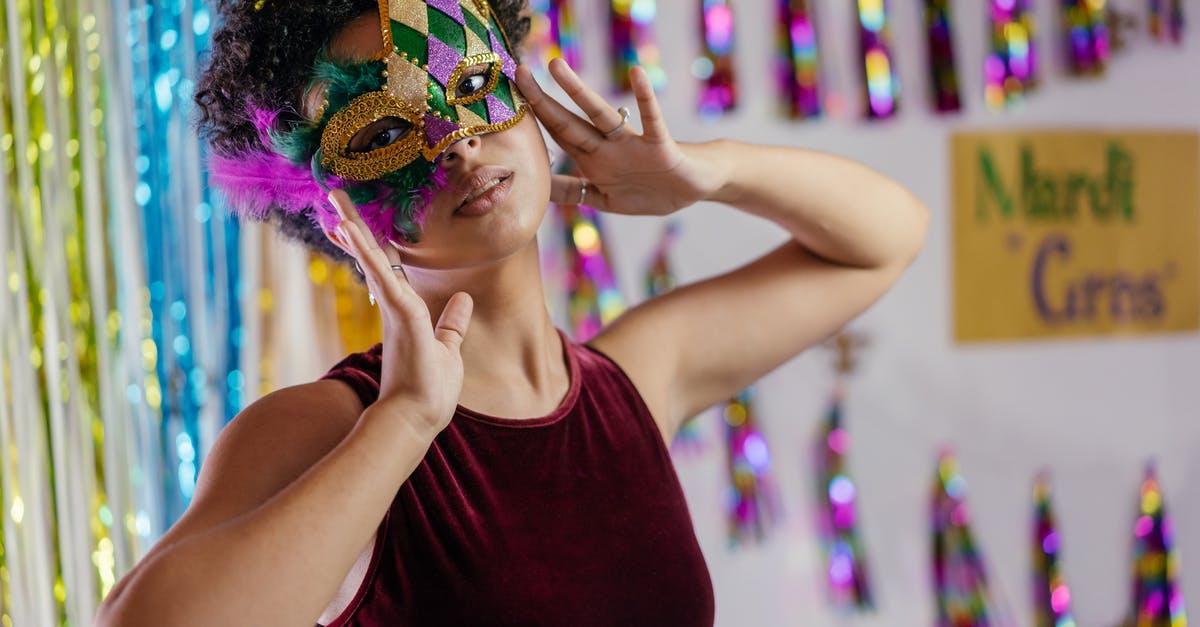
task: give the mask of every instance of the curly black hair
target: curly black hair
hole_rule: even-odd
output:
[[[259,135],[247,111],[250,104],[282,111],[277,123],[284,125],[301,121],[302,101],[318,53],[338,31],[362,14],[379,12],[379,0],[218,0],[218,27],[213,34],[208,59],[198,78],[194,98],[197,109],[196,130],[212,152],[231,156],[258,147]],[[313,227],[311,216],[272,211],[265,217],[284,234],[336,259],[346,256]],[[524,14],[528,0],[487,0],[516,53],[529,32],[530,20]]]

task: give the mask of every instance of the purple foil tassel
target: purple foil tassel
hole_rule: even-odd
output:
[[[807,0],[777,0],[777,63],[776,76],[780,95],[785,113],[790,119],[807,119],[821,116],[822,110],[818,50],[813,13]]]
[[[892,57],[886,4],[886,0],[858,0],[858,15],[861,51],[865,83],[865,93],[866,115],[869,119],[885,119],[893,117],[897,113],[899,88]]]
[[[701,81],[699,112],[702,116],[716,116],[735,109],[737,101],[737,94],[733,58],[734,26],[731,0],[701,0],[701,20],[702,54],[694,61],[692,69],[695,77]]]
[[[961,110],[960,85],[955,60],[952,23],[951,0],[924,0],[924,18],[927,36],[930,90],[935,111],[939,113],[954,112]]]

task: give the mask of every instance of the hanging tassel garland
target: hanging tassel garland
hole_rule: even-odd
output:
[[[657,0],[610,0],[610,26],[612,69],[614,84],[619,91],[627,92],[632,90],[628,71],[638,64],[643,67],[655,89],[660,89],[665,83],[665,74],[660,65],[660,54],[657,46],[654,27]]]
[[[1102,74],[1105,68],[1110,52],[1106,4],[1105,0],[1064,0],[1062,7],[1067,66],[1071,74],[1078,76]]]
[[[699,111],[702,116],[713,117],[733,110],[738,102],[734,70],[733,50],[734,34],[731,0],[701,0],[701,26],[702,54],[695,61],[692,68],[694,76],[701,81]]]
[[[764,539],[769,529],[782,518],[778,493],[770,469],[770,454],[765,438],[758,429],[752,407],[752,391],[747,389],[737,395],[724,406],[723,412],[728,450],[728,464],[731,481],[730,494],[728,500],[730,542],[733,546]]]
[[[599,332],[604,325],[613,320],[624,311],[623,299],[617,286],[611,263],[602,244],[599,211],[586,205],[562,204],[558,206],[563,227],[566,267],[567,316],[574,341],[585,342]],[[572,173],[574,166],[565,158],[559,169],[559,173]]]
[[[951,0],[924,0],[924,15],[927,37],[930,85],[934,110],[939,113],[955,112],[961,110],[960,87],[954,53],[951,6]]]
[[[873,606],[863,547],[857,530],[856,486],[849,476],[845,461],[850,442],[849,435],[841,422],[842,386],[840,382],[835,391],[824,422],[820,430],[816,448],[818,501],[819,505],[818,524],[819,535],[827,555],[827,580],[831,603],[838,610],[869,609]]]
[[[572,0],[530,0],[530,32],[526,46],[529,62],[533,68],[545,68],[552,58],[562,58],[577,72],[581,70],[579,35]]]
[[[885,119],[893,117],[897,113],[899,87],[891,52],[888,19],[885,0],[858,0],[858,15],[860,42],[865,82],[866,115],[868,119]]]
[[[814,19],[808,0],[777,0],[777,61],[776,76],[778,90],[786,117],[798,120],[819,117],[822,112],[821,94],[819,76],[819,62]]]
[[[1070,592],[1060,566],[1061,542],[1051,507],[1049,478],[1047,472],[1041,472],[1034,481],[1034,500],[1035,512],[1032,541],[1034,627],[1074,627],[1076,623],[1073,618],[1070,605]]]
[[[1180,557],[1174,543],[1172,521],[1165,509],[1164,496],[1158,481],[1154,465],[1150,464],[1146,469],[1140,492],[1140,502],[1134,528],[1133,561],[1133,604],[1127,624],[1136,627],[1186,627],[1187,620],[1181,588],[1179,583]]]
[[[1184,22],[1183,11],[1184,0],[1150,0],[1149,19],[1149,30],[1152,37],[1157,40],[1178,44],[1182,42]]]
[[[1019,103],[1027,92],[1031,91],[1037,84],[1038,61],[1033,41],[1035,29],[1032,13],[1029,9],[1029,0],[990,0],[991,49],[985,60],[984,70],[985,90],[985,102],[990,109],[998,111]]]
[[[966,499],[966,484],[955,458],[948,452],[942,454],[939,460],[932,501],[932,528],[933,568],[937,627],[972,627],[992,624],[991,603],[984,563],[971,532]]]

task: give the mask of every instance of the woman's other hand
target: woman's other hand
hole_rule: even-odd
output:
[[[550,201],[566,204],[578,203],[583,196],[582,187],[587,184],[585,204],[606,211],[630,214],[664,215],[711,197],[720,189],[728,175],[729,166],[719,159],[720,151],[705,150],[704,145],[679,144],[671,137],[645,69],[634,67],[630,75],[642,128],[640,135],[629,123],[622,125],[622,114],[582,81],[564,60],[553,59],[548,68],[555,80],[589,118],[585,120],[545,93],[525,65],[517,69],[517,82],[534,113],[554,139],[577,164],[581,176],[553,175]],[[618,132],[605,136],[620,125]]]
[[[335,190],[328,196],[341,218],[336,237],[344,249],[353,256],[361,269],[371,294],[379,306],[383,325],[382,368],[379,398],[372,407],[373,413],[381,409],[383,414],[416,421],[410,424],[427,436],[435,436],[449,423],[460,397],[463,381],[463,364],[460,350],[470,322],[473,301],[465,291],[454,294],[446,304],[436,326],[432,324],[429,308],[408,282],[399,253],[392,245],[378,241],[364,223],[355,206],[343,190]]]

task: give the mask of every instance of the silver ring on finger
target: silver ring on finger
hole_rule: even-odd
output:
[[[580,190],[581,197],[577,204],[580,205],[584,205],[586,200],[588,182],[586,178],[581,178],[580,181],[581,186]]]
[[[605,139],[609,139],[622,131],[627,124],[630,116],[630,110],[625,106],[619,108],[617,112],[622,116],[621,122],[615,127],[607,132],[603,132],[603,136]]]
[[[394,264],[390,266],[391,270],[395,271],[399,271],[403,277],[407,280],[407,275],[403,265],[399,264]]]

